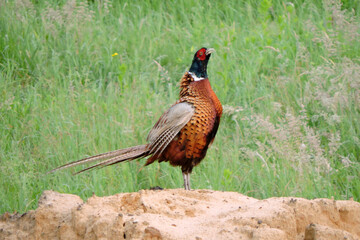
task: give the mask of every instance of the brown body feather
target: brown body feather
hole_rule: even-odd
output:
[[[160,154],[155,154],[147,160],[146,165],[153,163],[155,160],[162,161],[169,161],[172,166],[181,166],[183,172],[187,173],[191,173],[193,167],[200,163],[201,160],[205,157],[208,147],[213,141],[217,131],[222,113],[222,107],[220,102],[211,87],[208,78],[200,81],[194,81],[193,77],[188,73],[186,73],[181,80],[180,87],[181,85],[180,99],[177,103],[185,102],[190,103],[195,108],[195,112],[189,121],[181,130],[175,138],[171,141],[166,149]]]

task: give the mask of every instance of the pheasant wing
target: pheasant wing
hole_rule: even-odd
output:
[[[174,138],[179,132],[190,120],[194,114],[195,110],[192,104],[185,102],[181,102],[174,105],[167,111],[162,115],[158,121],[151,130],[148,135],[147,140],[149,143],[149,153],[152,154],[161,153]]]

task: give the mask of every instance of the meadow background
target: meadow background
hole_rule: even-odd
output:
[[[224,106],[224,114],[216,139],[202,163],[194,169],[191,180],[192,188],[239,192],[257,198],[288,196],[311,198],[360,199],[360,19],[360,2],[356,0],[296,1],[265,0],[255,1],[202,1],[188,0],[166,1],[88,1],[60,0],[56,1],[0,0],[0,212],[27,211],[36,207],[38,198],[44,190],[52,189],[59,192],[76,194],[85,199],[94,194],[101,196],[159,186],[166,188],[183,188],[183,182],[180,169],[172,167],[167,163],[155,163],[143,169],[144,160],[130,162],[72,176],[72,172],[81,168],[66,170],[49,175],[44,173],[58,166],[91,155],[144,143],[148,132],[159,117],[178,98],[180,78],[190,66],[194,52],[203,46],[217,49],[209,62],[208,73],[213,88]]]

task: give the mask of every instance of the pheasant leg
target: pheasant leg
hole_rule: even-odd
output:
[[[185,190],[191,190],[190,185],[190,173],[184,173],[183,171],[182,175],[183,173],[184,185]]]

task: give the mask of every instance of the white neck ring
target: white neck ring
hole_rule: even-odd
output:
[[[190,72],[189,73],[192,77],[194,80],[195,81],[200,81],[205,79],[206,78],[201,78],[197,77],[194,73]]]

